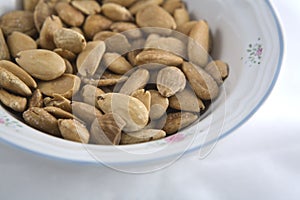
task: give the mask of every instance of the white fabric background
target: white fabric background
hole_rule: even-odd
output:
[[[168,168],[151,174],[141,175],[134,175],[124,174],[102,167],[77,165],[54,160],[49,160],[42,157],[23,152],[0,142],[0,200],[33,200],[37,199],[50,200],[56,199],[85,200],[102,199],[106,200],[119,199],[148,199],[221,200],[296,200],[300,199],[300,76],[299,53],[299,38],[300,4],[298,0],[273,0],[276,8],[279,12],[285,32],[287,46],[285,59],[279,79],[273,92],[261,109],[242,127],[220,142],[207,159],[199,160],[194,156],[180,161]]]

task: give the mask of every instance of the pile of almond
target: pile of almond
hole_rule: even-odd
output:
[[[104,145],[135,144],[160,139],[178,132],[196,122],[207,109],[208,105],[219,96],[221,86],[228,75],[228,64],[219,60],[213,60],[210,55],[212,48],[212,35],[206,20],[191,21],[186,5],[180,0],[23,0],[23,10],[17,10],[4,13],[0,18],[0,100],[5,107],[14,114],[21,117],[29,125],[48,134],[76,142]]]

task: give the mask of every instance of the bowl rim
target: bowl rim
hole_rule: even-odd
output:
[[[222,139],[228,136],[247,122],[260,108],[265,102],[270,95],[274,88],[278,79],[280,73],[284,58],[285,54],[285,38],[282,26],[281,20],[276,9],[274,7],[270,0],[264,0],[271,13],[274,21],[276,23],[276,27],[279,40],[280,51],[279,54],[278,62],[274,76],[274,77],[267,91],[258,103],[246,117],[245,117],[238,123],[230,129],[222,134],[218,137],[212,140],[208,141],[203,144],[188,149],[183,152],[179,153],[178,152],[161,157],[151,159],[136,161],[118,162],[108,163],[108,164],[125,166],[135,164],[144,163],[142,164],[152,163],[156,163],[169,158],[176,158],[176,160],[188,155],[202,148],[217,142]],[[12,142],[0,136],[0,143],[7,145],[25,152],[45,158],[51,160],[84,165],[94,165],[107,166],[107,164],[102,163],[95,160],[84,161],[80,160],[74,160],[71,158],[64,158],[36,151],[31,149],[27,147],[22,146]]]

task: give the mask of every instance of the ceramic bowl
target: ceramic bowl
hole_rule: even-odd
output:
[[[24,150],[36,153],[46,157],[79,163],[102,164],[123,171],[136,173],[156,170],[169,165],[184,155],[195,154],[200,157],[204,157],[211,151],[218,141],[231,133],[247,121],[260,107],[269,95],[277,79],[282,62],[284,50],[284,42],[281,27],[274,9],[268,0],[257,1],[249,0],[203,0],[199,1],[191,0],[185,0],[194,19],[206,19],[210,25],[214,38],[213,57],[226,61],[230,67],[230,75],[223,86],[221,94],[212,105],[207,113],[202,118],[200,122],[171,137],[147,143],[125,146],[106,146],[84,145],[60,139],[47,135],[29,127],[16,119],[0,106],[0,140]],[[0,14],[20,7],[20,1],[0,1]]]

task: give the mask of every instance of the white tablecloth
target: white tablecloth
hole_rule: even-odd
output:
[[[55,199],[86,200],[102,199],[106,200],[117,199],[158,199],[236,200],[300,200],[300,89],[299,38],[300,4],[298,0],[273,0],[276,8],[279,12],[285,31],[287,46],[285,59],[279,79],[273,92],[261,109],[246,124],[219,143],[211,154],[205,160],[200,160],[195,156],[177,162],[168,168],[151,174],[139,175],[125,174],[107,168],[94,166],[73,164],[55,160],[51,160],[35,155],[21,151],[0,142],[0,200],[14,200],[18,199],[27,200],[51,200]]]

